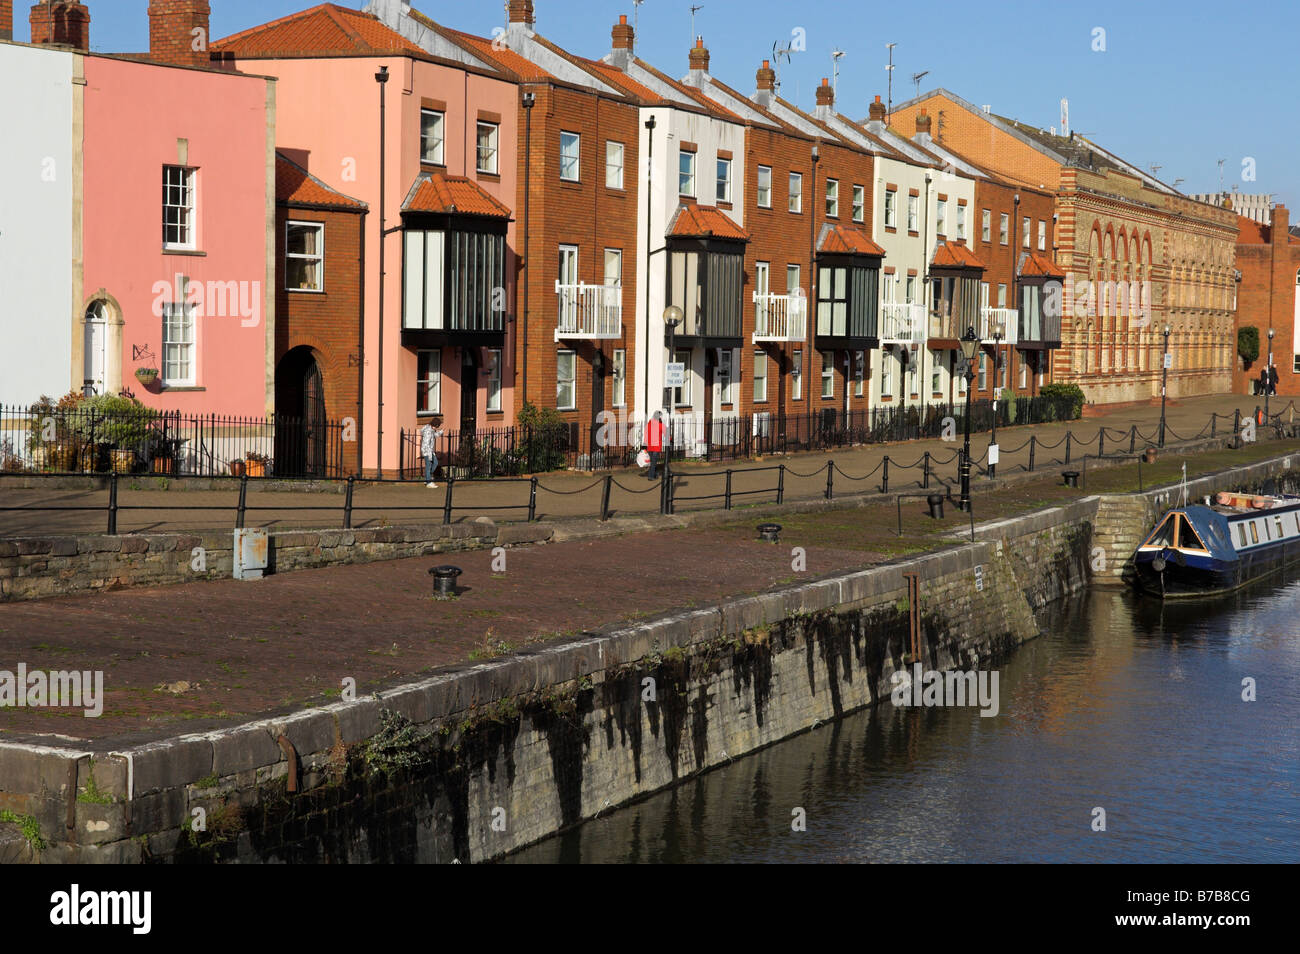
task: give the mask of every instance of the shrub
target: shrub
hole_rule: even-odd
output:
[[[1040,390],[1040,395],[1045,398],[1054,399],[1068,399],[1071,403],[1070,419],[1076,419],[1080,417],[1085,399],[1084,393],[1078,385],[1054,383],[1045,385]]]
[[[559,469],[565,465],[565,447],[568,427],[557,410],[549,408],[541,408],[525,400],[518,414],[518,423],[523,435],[520,445],[522,461],[527,469],[535,472]]]
[[[1260,352],[1260,342],[1259,329],[1254,326],[1245,326],[1238,329],[1237,338],[1237,350],[1240,357],[1249,365],[1258,359]]]

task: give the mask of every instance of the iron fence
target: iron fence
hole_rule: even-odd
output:
[[[272,415],[265,418],[190,414],[124,405],[119,399],[98,403],[65,401],[20,407],[0,406],[0,469],[7,472],[152,474],[183,477],[248,476],[252,477],[345,478],[345,429],[341,423]]]

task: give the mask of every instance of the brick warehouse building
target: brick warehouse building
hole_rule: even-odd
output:
[[[295,470],[303,474],[324,473],[327,460],[333,455],[345,474],[361,471],[360,441],[343,439],[342,433],[328,435],[325,441],[314,440],[314,431],[333,421],[359,432],[364,426],[365,408],[361,400],[364,372],[361,365],[363,309],[362,281],[366,205],[329,187],[283,153],[277,153],[276,180],[276,247],[275,410],[286,421],[277,435],[276,461],[310,447],[311,451]]]
[[[425,49],[474,56],[517,84],[515,115],[520,144],[513,161],[519,186],[513,214],[522,234],[514,371],[520,401],[557,410],[572,427],[580,462],[613,434],[600,431],[609,414],[626,415],[639,381],[633,346],[634,273],[637,250],[636,208],[639,191],[638,118],[642,91],[599,63],[568,54],[536,32],[532,0],[516,0],[509,5],[507,29],[493,40],[449,29],[404,4],[374,0],[367,9]]]
[[[1300,240],[1288,230],[1289,210],[1280,204],[1273,207],[1269,225],[1263,225],[1244,216],[1238,217],[1239,237],[1235,251],[1237,269],[1241,276],[1237,288],[1237,327],[1256,327],[1260,342],[1260,358],[1248,366],[1238,359],[1234,363],[1233,391],[1237,393],[1252,393],[1255,380],[1268,359],[1270,328],[1275,332],[1272,341],[1273,360],[1278,372],[1278,395],[1300,396]]]
[[[935,140],[1014,182],[1056,192],[1057,262],[1069,274],[1062,325],[1063,348],[1055,357],[1055,380],[1081,385],[1090,401],[1105,403],[1159,398],[1165,325],[1170,326],[1169,349],[1174,356],[1168,384],[1170,396],[1223,392],[1230,386],[1233,327],[1230,287],[1235,222],[1229,212],[1191,200],[1076,133],[1061,135],[1001,117],[940,89],[897,106],[892,121],[908,127],[923,107],[935,121]]]

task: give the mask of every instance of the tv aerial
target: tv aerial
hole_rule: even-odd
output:
[[[928,70],[912,74],[911,78],[916,88],[916,95],[919,99],[920,93],[920,82],[931,71]]]

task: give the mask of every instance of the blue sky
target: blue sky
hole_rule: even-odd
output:
[[[711,52],[711,73],[730,85],[750,93],[760,61],[802,29],[807,49],[781,65],[782,94],[810,109],[814,85],[831,73],[831,50],[841,48],[838,104],[848,116],[862,117],[872,96],[886,93],[886,42],[895,42],[894,102],[913,96],[912,74],[928,69],[920,89],[942,86],[976,104],[992,104],[993,111],[1044,127],[1059,125],[1059,100],[1069,99],[1071,126],[1138,166],[1160,165],[1159,177],[1187,192],[1217,191],[1223,158],[1223,187],[1250,193],[1269,192],[1293,210],[1300,201],[1300,5],[1292,0],[1257,0],[1232,6],[1204,0],[1168,2],[1098,0],[1090,4],[994,0],[988,3],[850,3],[828,0],[645,0],[639,11],[638,54],[673,75],[685,74],[691,35],[691,5],[703,2],[694,22]],[[609,49],[610,28],[621,12],[633,16],[633,0],[535,0],[539,32],[577,53],[597,58]],[[148,45],[147,0],[87,0],[92,14],[92,47],[106,52],[141,51]],[[311,6],[306,0],[211,0],[213,36],[223,36]],[[504,4],[417,0],[414,6],[446,25],[487,35],[504,21]],[[1243,181],[1243,161],[1253,158],[1256,181]],[[16,27],[20,39],[26,39],[25,21]]]

